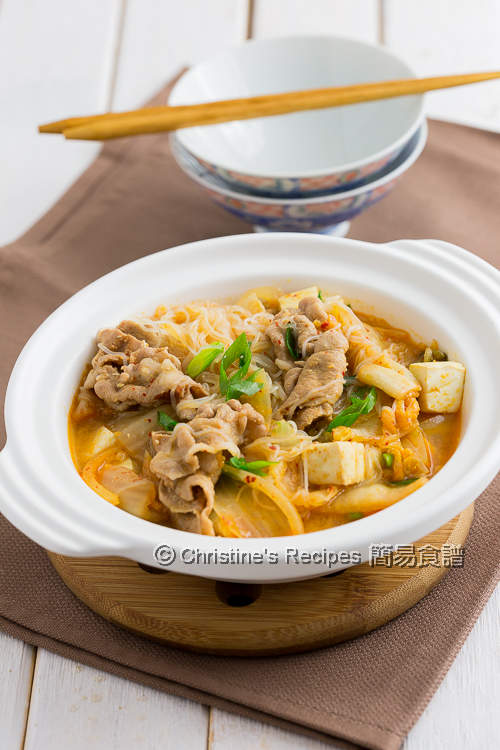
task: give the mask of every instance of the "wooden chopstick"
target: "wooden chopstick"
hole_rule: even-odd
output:
[[[175,130],[181,128],[276,115],[300,111],[340,106],[363,102],[409,95],[500,78],[500,71],[442,76],[419,79],[407,79],[280,93],[240,99],[224,100],[192,105],[151,107],[132,111],[70,118],[40,126],[39,131],[43,133],[63,133],[67,139],[105,140],[127,136]]]
[[[65,129],[75,128],[88,123],[98,123],[106,120],[123,119],[140,112],[146,115],[165,111],[165,106],[158,106],[116,113],[110,112],[96,115],[86,116],[76,116],[52,122],[38,126],[38,131],[41,133],[62,134]]]
[[[152,116],[170,111],[172,107],[162,105],[160,106],[146,107],[134,110],[118,112],[110,112],[94,115],[72,117],[52,122],[38,126],[38,133],[62,134],[66,130],[82,126],[87,124],[119,120],[126,120],[136,116]],[[190,110],[193,105],[185,105],[174,108],[180,113],[183,110]],[[229,100],[225,100],[219,103],[224,104],[231,103]]]

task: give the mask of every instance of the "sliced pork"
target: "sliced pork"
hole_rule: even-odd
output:
[[[248,404],[242,404],[235,399],[215,407],[206,404],[198,411],[198,415],[188,423],[179,423],[172,432],[153,432],[151,440],[154,455],[149,465],[149,471],[159,482],[159,498],[170,512],[172,524],[177,528],[213,535],[213,527],[209,517],[214,503],[214,486],[219,478],[226,454],[240,456],[239,446],[266,434],[266,428],[263,417]]]
[[[189,394],[194,397],[201,397],[207,395],[207,389],[183,373],[180,367],[180,361],[164,347],[150,346],[146,341],[118,328],[102,329],[97,336],[98,351],[92,360],[92,367],[84,383],[84,389],[90,389],[113,410],[122,411],[134,405],[154,405],[166,400],[180,401]]]
[[[291,327],[298,354],[298,359],[301,360],[312,350],[312,343],[309,341],[317,335],[317,331],[314,325],[306,316],[291,310],[284,310],[275,316],[273,321],[266,330],[266,334],[273,346],[276,365],[282,370],[287,370],[293,367],[295,363],[286,344],[286,333],[289,326]]]
[[[125,333],[129,334],[138,339],[145,342],[149,345],[155,347],[164,347],[167,343],[167,336],[162,330],[151,322],[143,321],[139,322],[130,320],[124,320],[119,324],[118,328]]]
[[[298,308],[299,312],[306,316],[313,324],[316,320],[319,324],[325,323],[328,319],[328,315],[325,309],[324,303],[318,297],[306,297],[299,301]]]
[[[348,342],[340,330],[329,330],[319,335],[314,344],[314,352],[307,357],[302,368],[295,368],[288,373],[285,382],[285,390],[288,394],[286,399],[273,415],[277,419],[285,418],[295,421],[299,429],[304,429],[321,417],[328,417],[332,415],[334,405],[342,393],[344,376],[347,366],[345,353],[348,347]]]
[[[343,377],[347,367],[345,353],[348,348],[348,343],[338,326],[329,330],[330,318],[322,301],[316,297],[307,297],[300,300],[297,310],[284,310],[277,314],[265,333],[273,345],[277,366],[284,371],[283,380],[283,388],[287,397],[273,415],[275,419],[293,419],[299,428],[303,429],[322,417],[329,417],[333,412],[333,406],[343,391]],[[294,361],[286,344],[286,331],[291,326],[297,360]]]

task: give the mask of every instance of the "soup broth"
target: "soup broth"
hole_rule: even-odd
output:
[[[95,353],[82,376],[69,413],[69,441],[76,470],[91,489],[118,508],[151,522],[198,533],[231,537],[264,537],[300,534],[352,522],[390,506],[426,484],[453,454],[460,436],[460,414],[465,368],[460,362],[450,362],[436,341],[421,343],[404,330],[379,318],[356,313],[345,298],[311,287],[286,294],[273,286],[250,290],[232,304],[208,300],[159,307],[150,315],[131,319],[97,332]]]

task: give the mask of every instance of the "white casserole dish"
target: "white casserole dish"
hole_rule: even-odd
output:
[[[218,238],[185,245],[148,256],[108,274],[80,291],[55,311],[32,336],[16,363],[7,389],[5,412],[8,441],[0,456],[0,511],[27,536],[51,551],[72,556],[118,555],[162,568],[153,551],[160,545],[168,545],[177,555],[169,570],[212,578],[249,582],[289,581],[318,576],[347,566],[345,562],[329,568],[328,563],[285,562],[287,548],[296,548],[299,554],[328,551],[359,552],[362,560],[368,559],[370,543],[411,543],[455,516],[479,495],[500,468],[498,373],[500,369],[500,273],[479,258],[457,247],[433,240],[404,240],[382,245],[322,236],[282,233]],[[362,309],[373,312],[427,340],[437,338],[441,347],[467,366],[461,442],[452,458],[428,484],[386,510],[343,526],[294,537],[237,540],[196,535],[149,523],[115,508],[93,492],[78,475],[71,460],[67,434],[67,414],[84,365],[93,352],[96,330],[134,314],[153,311],[157,304],[205,297],[230,298],[249,288],[271,282],[290,290],[319,282],[324,290],[340,292]],[[184,548],[240,554],[267,550],[262,563],[234,564],[213,561],[198,565],[181,559]]]

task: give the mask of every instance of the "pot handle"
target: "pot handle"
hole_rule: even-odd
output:
[[[481,295],[484,301],[488,301],[494,309],[493,314],[498,315],[498,301],[500,289],[500,272],[489,263],[474,253],[446,241],[434,239],[416,240],[398,240],[385,244],[389,247],[393,247],[399,251],[412,253],[424,259],[431,257],[435,266],[443,257],[451,268],[450,260],[452,260],[455,272],[460,278],[467,277],[473,277],[477,288],[481,287]]]
[[[83,528],[65,518],[54,509],[49,508],[37,492],[22,475],[11,456],[7,445],[0,453],[0,511],[10,523],[35,542],[49,551],[67,556],[82,557],[119,554],[116,548],[116,540],[98,539],[88,537]]]

